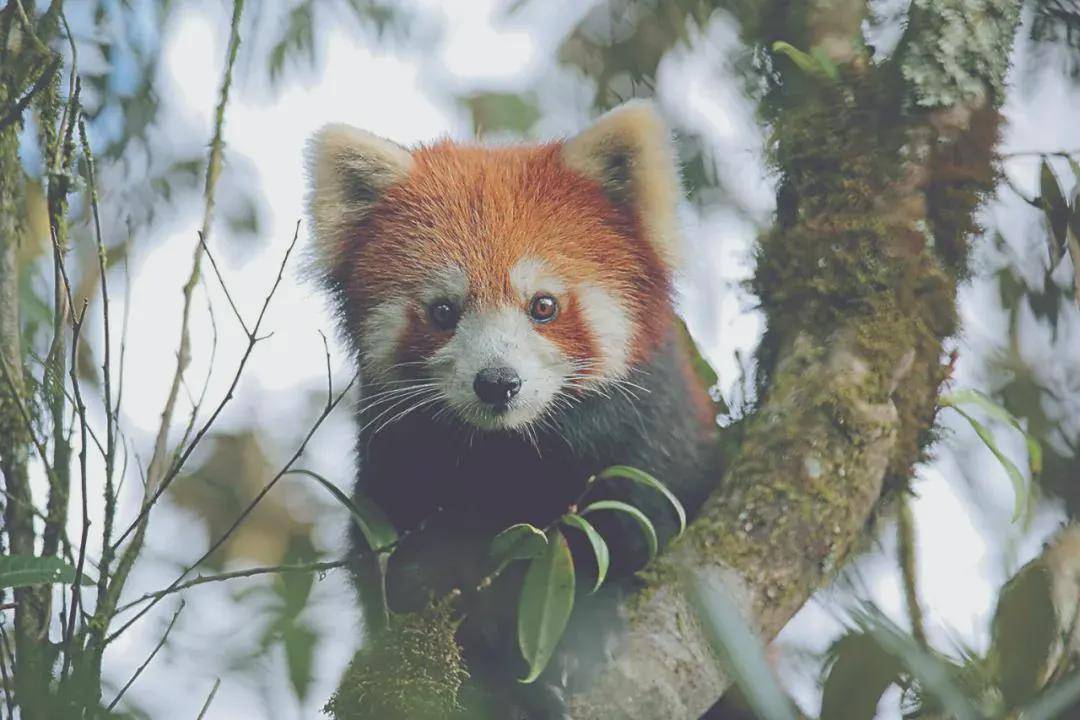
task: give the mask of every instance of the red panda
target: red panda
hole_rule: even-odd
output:
[[[663,480],[692,513],[711,489],[715,472],[715,417],[709,396],[692,371],[672,302],[673,282],[680,260],[677,212],[680,184],[670,135],[652,104],[635,100],[613,110],[574,138],[545,144],[497,147],[443,141],[411,150],[347,125],[328,125],[312,139],[308,152],[314,266],[333,300],[361,370],[357,490],[378,504],[402,532],[424,525],[393,553],[385,584],[391,609],[414,609],[432,595],[483,577],[486,544],[495,533],[517,522],[546,525],[566,512],[590,476],[615,463],[635,466]],[[511,697],[494,717],[563,718],[562,691],[577,681],[567,669],[582,666],[570,632],[559,663],[536,688],[515,683],[513,602],[493,591],[480,595],[461,632],[472,675],[491,694]],[[617,576],[627,577],[644,556],[641,536],[615,518],[603,518]],[[674,535],[677,519],[661,498],[608,488],[652,515],[662,540]],[[368,610],[384,600],[371,562],[358,562],[355,570],[362,603]],[[368,547],[356,532],[355,552],[361,556]]]

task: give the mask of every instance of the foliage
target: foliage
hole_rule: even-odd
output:
[[[75,582],[76,573],[75,568],[60,558],[16,555],[0,555],[0,589],[46,584],[71,584]],[[88,577],[79,578],[85,586],[93,583]]]

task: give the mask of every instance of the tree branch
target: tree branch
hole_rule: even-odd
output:
[[[688,572],[703,584],[722,583],[738,601],[745,616],[764,638],[771,638],[856,549],[884,489],[902,486],[930,440],[938,389],[945,376],[940,360],[944,341],[955,329],[956,286],[966,267],[966,244],[975,226],[972,213],[995,179],[993,150],[1004,69],[1017,14],[985,2],[994,17],[984,18],[963,0],[940,3],[914,2],[907,41],[899,56],[907,87],[889,100],[890,68],[877,69],[854,55],[833,87],[820,87],[815,98],[785,110],[777,122],[777,160],[795,207],[779,209],[785,221],[761,240],[755,284],[770,327],[760,354],[767,380],[762,403],[747,427],[741,450],[725,481],[683,538],[643,575],[644,589],[624,607],[628,630],[624,646],[591,689],[571,699],[574,720],[699,718],[728,687],[728,680],[716,663],[693,612],[692,600],[673,578]],[[956,56],[933,55],[937,35],[954,39],[943,45]],[[958,23],[980,23],[982,32],[954,27]],[[956,74],[956,58],[975,73]],[[948,173],[960,164],[972,173]]]

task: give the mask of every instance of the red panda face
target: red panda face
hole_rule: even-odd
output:
[[[328,129],[316,142],[311,163],[316,182],[311,200],[322,270],[334,291],[374,403],[382,398],[383,421],[426,407],[483,429],[523,429],[590,392],[603,393],[632,383],[633,367],[649,356],[669,328],[671,317],[672,236],[677,180],[664,133],[649,106],[630,106],[609,116],[598,125],[566,143],[497,149],[442,143],[410,152],[356,130]],[[643,130],[660,129],[659,138],[641,137]]]

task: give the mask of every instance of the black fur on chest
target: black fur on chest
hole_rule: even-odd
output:
[[[607,652],[623,631],[614,607],[648,557],[643,535],[633,521],[621,513],[599,512],[589,517],[612,551],[607,584],[598,594],[580,597],[558,652],[539,683],[525,687],[516,680],[525,674],[514,631],[517,600],[526,563],[513,564],[491,587],[481,592],[470,591],[490,572],[489,547],[494,535],[513,524],[523,522],[546,528],[580,499],[590,477],[611,465],[628,465],[644,470],[666,484],[692,517],[720,477],[716,432],[707,396],[682,355],[679,338],[674,337],[631,375],[633,394],[610,390],[606,396],[590,395],[555,415],[531,437],[512,432],[482,432],[417,412],[373,434],[360,423],[357,490],[386,512],[403,537],[383,573],[357,528],[353,526],[354,572],[366,620],[378,619],[386,606],[396,612],[416,611],[453,589],[465,590],[464,620],[457,633],[472,677],[466,691],[497,709],[491,712],[470,711],[469,719],[519,717],[540,720],[565,719],[562,698],[577,683],[588,683],[587,668],[601,665],[595,654]],[[653,521],[662,544],[677,532],[677,517],[667,500],[654,490],[610,479],[590,485],[585,503],[602,498],[619,498],[639,508]],[[566,530],[581,587],[588,587],[596,567],[583,535]],[[519,715],[506,709],[511,706],[527,709]]]
[[[437,513],[473,528],[497,532],[514,523],[528,522],[542,527],[560,516],[581,493],[589,477],[614,464],[630,465],[651,473],[674,492],[692,513],[711,488],[714,477],[715,425],[703,423],[691,400],[694,393],[702,393],[687,374],[674,339],[659,350],[651,362],[632,373],[631,381],[645,389],[605,389],[606,396],[591,393],[570,408],[554,413],[544,427],[536,427],[531,436],[514,431],[479,431],[420,410],[370,436],[370,430],[361,433],[358,444],[359,468],[357,490],[376,501],[400,530],[409,530]],[[663,525],[668,513],[662,511],[657,527]],[[648,505],[652,494],[645,491],[643,501]]]

